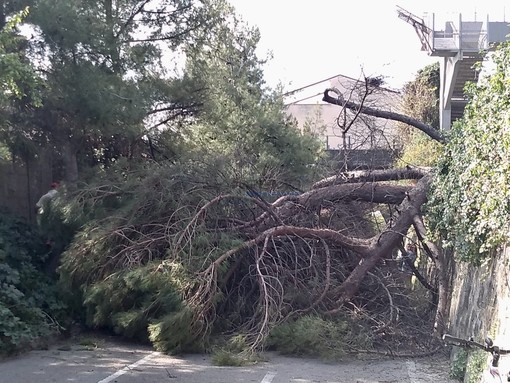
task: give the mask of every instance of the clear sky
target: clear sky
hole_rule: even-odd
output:
[[[434,12],[437,24],[443,27],[446,20],[458,21],[460,12],[464,21],[486,20],[488,14],[491,21],[510,21],[510,0],[402,0],[398,2],[387,0],[344,1],[338,0],[229,0],[247,24],[259,27],[262,35],[258,57],[265,57],[268,52],[272,52],[273,58],[265,67],[265,78],[270,87],[282,82],[287,92],[338,74],[359,78],[362,69],[367,76],[384,76],[388,87],[398,89],[406,82],[412,80],[419,69],[439,60],[422,51],[420,41],[412,26],[397,17],[397,5],[422,18],[430,17]]]

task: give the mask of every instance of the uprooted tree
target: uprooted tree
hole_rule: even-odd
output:
[[[232,336],[236,344],[251,351],[305,334],[304,349],[321,337],[331,350],[369,349],[375,347],[421,346],[421,350],[433,350],[424,339],[433,332],[441,332],[445,324],[450,259],[432,239],[424,209],[431,188],[437,231],[466,258],[480,261],[479,250],[487,251],[507,236],[508,166],[506,127],[508,53],[500,55],[499,74],[486,84],[467,115],[472,119],[447,140],[435,126],[435,99],[430,82],[438,79],[437,68],[423,72],[422,81],[411,86],[409,103],[422,109],[421,113],[395,112],[371,98],[383,87],[380,78],[366,78],[345,91],[326,89],[323,100],[338,107],[338,135],[345,150],[356,123],[363,125],[363,144],[394,139],[384,136],[376,121],[397,121],[402,128],[402,137],[415,139],[417,150],[399,160],[397,168],[359,169],[340,165],[348,156],[326,159],[318,139],[318,117],[299,132],[287,115],[280,92],[265,88],[261,61],[255,53],[260,34],[240,21],[226,1],[91,1],[77,2],[34,0],[27,21],[33,25],[34,38],[27,40],[17,33],[4,37],[6,53],[13,51],[18,76],[7,76],[11,87],[3,92],[0,150],[13,160],[36,157],[41,147],[53,153],[64,180],[61,196],[42,220],[60,249],[66,247],[59,272],[71,305],[93,327],[106,327],[126,336],[149,340],[159,349],[170,351],[205,349],[215,334]],[[408,265],[419,283],[410,288],[410,274],[400,272],[393,259],[406,241],[419,244],[420,263]],[[412,157],[430,157],[418,165],[436,165],[431,159],[444,144],[447,148],[437,172],[425,167],[406,166]],[[186,59],[182,72],[168,73],[165,53]],[[18,1],[5,1],[4,15],[19,9]]]
[[[447,309],[448,281],[445,260],[439,248],[429,237],[422,211],[432,179],[430,168],[413,167],[343,171],[317,181],[306,191],[297,189],[278,198],[269,198],[259,189],[266,187],[278,190],[289,185],[274,179],[254,185],[228,176],[231,164],[209,158],[203,161],[191,160],[185,164],[154,164],[139,171],[118,169],[80,190],[67,219],[96,211],[64,254],[62,275],[82,291],[90,325],[110,327],[123,335],[136,336],[146,333],[155,346],[168,352],[206,347],[210,334],[242,334],[244,343],[251,351],[264,347],[274,327],[307,315],[314,315],[334,321],[348,321],[350,326],[365,326],[376,335],[370,345],[398,335],[395,330],[408,324],[423,335],[442,332]],[[405,309],[407,278],[393,265],[396,252],[403,247],[404,240],[416,241],[435,270],[410,266],[430,300],[426,307]],[[345,100],[337,89],[326,89],[323,100],[353,111],[354,119],[362,115],[402,122],[418,129],[440,143],[446,141],[437,129],[408,116],[375,108],[352,100]],[[356,349],[360,344],[346,342],[345,349]],[[368,78],[361,85],[371,92]],[[384,220],[373,219],[376,211]]]
[[[178,237],[174,251],[193,254],[193,242],[201,230],[208,228],[236,234],[244,242],[209,259],[198,272],[199,280],[187,293],[187,301],[193,308],[193,320],[198,326],[198,332],[206,331],[215,320],[216,302],[225,294],[235,294],[238,298],[248,279],[256,294],[255,304],[249,324],[254,345],[259,345],[274,325],[286,317],[313,311],[325,315],[334,315],[342,311],[344,306],[355,301],[364,283],[385,260],[391,260],[412,227],[421,246],[436,268],[438,280],[437,287],[432,287],[415,268],[415,273],[436,298],[435,331],[443,332],[447,308],[448,284],[445,261],[440,250],[428,237],[422,213],[422,207],[426,201],[432,175],[426,169],[408,168],[346,172],[316,182],[309,191],[293,196],[282,197],[271,203],[258,199],[244,200],[259,208],[252,219],[241,222],[232,220],[228,224],[212,227],[211,222],[219,222],[211,211],[213,206],[228,200],[239,200],[237,195],[222,195],[210,201],[201,208]],[[323,100],[363,114],[404,122],[424,132],[436,141],[445,142],[437,129],[407,116],[372,108],[343,99],[335,89],[326,89]],[[390,206],[385,227],[380,230],[362,226],[363,216],[378,204]],[[414,186],[402,186],[389,181],[417,180]],[[244,270],[237,276],[243,263]],[[383,290],[387,288],[381,281]]]

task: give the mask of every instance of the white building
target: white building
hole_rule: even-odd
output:
[[[384,166],[377,157],[385,157],[387,162],[389,156],[401,147],[395,122],[360,114],[337,105],[329,104],[322,102],[322,95],[327,88],[337,88],[342,94],[344,99],[372,107],[394,112],[399,112],[401,97],[399,92],[379,86],[379,79],[372,79],[372,85],[367,85],[364,78],[358,80],[342,75],[338,75],[313,85],[313,87],[306,87],[308,92],[315,95],[310,98],[298,99],[293,95],[296,100],[288,103],[287,108],[288,114],[296,119],[298,127],[301,131],[308,131],[318,136],[322,139],[327,150],[348,154],[352,159],[357,158],[355,166],[366,166],[370,165],[375,167]]]

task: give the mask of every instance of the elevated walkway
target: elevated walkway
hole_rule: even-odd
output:
[[[489,17],[484,21],[463,21],[462,15],[458,15],[458,21],[445,21],[443,29],[436,29],[436,18],[433,13],[428,20],[422,19],[403,9],[398,7],[398,17],[413,26],[422,44],[422,51],[426,51],[429,55],[442,58],[440,69],[440,129],[449,129],[453,121],[462,117],[467,101],[464,92],[464,87],[467,81],[478,81],[478,71],[474,69],[474,64],[483,60],[485,52],[493,49],[497,44],[508,40],[510,33],[510,23],[498,21],[489,21]]]

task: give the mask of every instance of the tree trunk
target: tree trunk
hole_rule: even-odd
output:
[[[361,284],[367,273],[373,269],[379,261],[393,250],[402,240],[413,223],[415,216],[420,214],[420,208],[426,201],[426,196],[430,185],[431,179],[430,175],[421,179],[413,190],[409,193],[408,197],[402,204],[400,214],[394,225],[389,224],[384,232],[371,240],[370,250],[366,254],[368,255],[362,259],[349,276],[336,291],[339,295],[336,302],[340,305],[352,299],[358,291]]]
[[[434,327],[434,331],[441,335],[444,332],[447,315],[448,305],[448,292],[449,288],[447,270],[444,255],[435,244],[427,239],[425,225],[421,216],[416,216],[413,223],[419,240],[422,242],[425,250],[433,260],[438,273],[438,299]]]
[[[64,145],[62,149],[65,176],[64,177],[67,182],[73,185],[77,182],[78,178],[78,171],[77,158],[76,151],[71,141],[67,141]]]
[[[5,6],[5,2],[4,0],[0,0],[0,31],[1,29],[2,31],[6,24]]]

